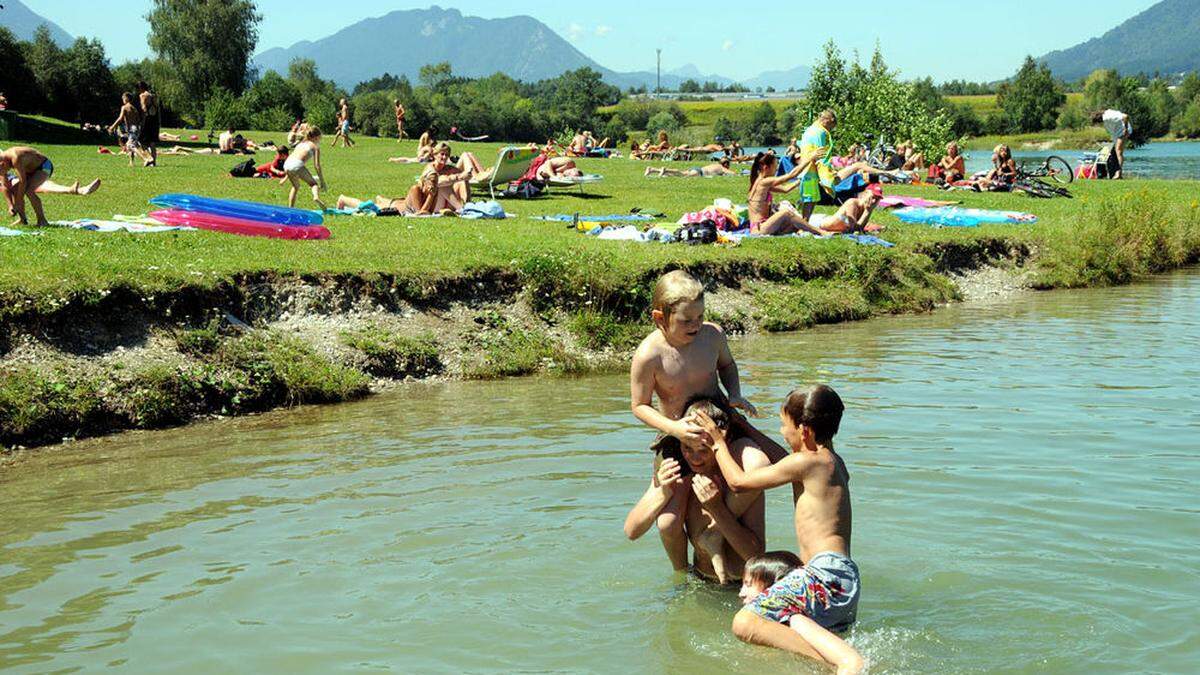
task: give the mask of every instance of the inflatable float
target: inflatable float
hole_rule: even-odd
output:
[[[292,226],[322,225],[323,216],[318,212],[246,201],[210,198],[194,195],[173,193],[156,196],[149,203],[164,209],[204,213],[237,219]]]
[[[149,216],[154,220],[167,225],[184,226],[212,231],[243,235],[295,240],[324,240],[332,236],[327,228],[317,225],[284,225],[201,212],[189,211],[178,209],[169,209],[152,212]]]
[[[958,227],[973,227],[983,224],[1025,224],[1036,223],[1038,219],[1032,214],[1010,211],[1003,211],[946,207],[931,208],[921,207],[905,207],[893,212],[895,216],[903,222]]]

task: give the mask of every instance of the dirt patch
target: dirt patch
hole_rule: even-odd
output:
[[[1021,270],[994,266],[989,266],[971,270],[964,270],[952,278],[963,297],[964,301],[971,302],[992,301],[1006,299],[1031,290],[1030,280],[1031,276],[1029,272]]]

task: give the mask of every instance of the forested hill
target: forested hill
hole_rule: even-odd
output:
[[[1163,0],[1100,37],[1067,49],[1049,53],[1041,59],[1061,79],[1078,80],[1098,68],[1113,68],[1124,74],[1153,73],[1172,74],[1200,69],[1200,0]]]
[[[55,43],[62,47],[68,46],[74,41],[73,37],[55,23],[46,19],[29,9],[19,0],[0,0],[0,25],[8,29],[20,40],[31,40],[36,29],[43,24],[47,26]]]

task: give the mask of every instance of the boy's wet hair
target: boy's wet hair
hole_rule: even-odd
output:
[[[802,562],[797,555],[789,551],[770,551],[747,561],[744,567],[744,574],[753,581],[765,587],[769,587],[794,570],[802,566]]]
[[[687,272],[682,270],[675,270],[664,275],[656,282],[652,297],[652,309],[661,311],[665,318],[670,316],[679,305],[704,299],[704,288],[702,284]]]
[[[844,410],[844,405],[838,394],[830,386],[819,384],[811,387],[806,391],[794,390],[789,394],[783,406],[783,411],[796,426],[808,426],[813,432],[816,443],[823,445],[829,444],[838,431]]]
[[[684,416],[685,418],[697,412],[702,412],[712,419],[718,428],[725,430],[729,430],[730,418],[726,409],[722,407],[715,401],[704,395],[699,395],[691,398],[686,402]]]

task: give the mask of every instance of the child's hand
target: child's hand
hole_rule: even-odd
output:
[[[658,483],[661,488],[671,489],[682,482],[681,467],[678,461],[673,459],[667,458],[660,464],[657,475]]]
[[[706,510],[719,500],[721,496],[720,489],[715,482],[706,476],[702,475],[697,475],[692,478],[692,490],[702,506]]]
[[[691,421],[689,417],[675,422],[671,431],[671,435],[682,441],[700,442],[704,430]]]
[[[694,414],[694,418],[704,432],[712,439],[714,445],[725,445],[725,433],[705,412],[697,410]]]
[[[751,417],[759,417],[759,414],[755,406],[752,405],[748,400],[741,396],[729,397],[729,403],[731,407],[746,411]]]

